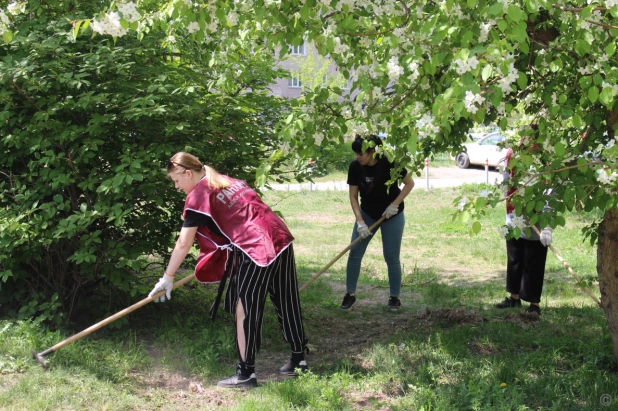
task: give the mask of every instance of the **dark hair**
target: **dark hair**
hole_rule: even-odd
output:
[[[362,149],[363,145],[363,142],[373,142],[374,144],[373,146],[368,148],[366,151],[375,150],[375,147],[382,145],[382,139],[375,134],[371,134],[365,137],[359,136],[358,135],[355,139],[352,144],[352,150],[356,153],[361,154],[363,153]]]

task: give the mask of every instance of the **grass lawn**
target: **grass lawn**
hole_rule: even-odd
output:
[[[297,379],[281,379],[275,371],[289,358],[289,348],[281,339],[274,312],[268,300],[262,348],[256,361],[260,388],[242,391],[216,389],[216,381],[232,374],[236,363],[231,316],[221,311],[215,323],[207,319],[216,286],[193,283],[173,293],[170,303],[149,305],[125,317],[126,321],[110,325],[49,355],[50,367],[46,372],[31,358],[30,349],[41,351],[72,335],[76,330],[49,331],[33,322],[0,320],[0,410],[9,410],[347,410],[618,410],[618,373],[604,314],[579,288],[550,251],[540,318],[523,315],[523,310],[497,310],[492,305],[505,297],[505,245],[496,228],[504,222],[504,208],[493,210],[483,222],[481,234],[470,238],[468,226],[452,219],[453,199],[462,193],[480,190],[478,186],[413,192],[406,201],[403,263],[402,309],[395,313],[387,312],[388,284],[378,232],[364,257],[356,304],[348,313],[339,309],[345,286],[345,255],[301,294],[311,351],[308,357],[311,372]],[[314,192],[268,192],[265,201],[283,214],[296,240],[294,244],[301,285],[349,244],[353,220],[346,192]],[[580,229],[593,220],[592,216],[571,215],[565,227],[554,230],[554,246],[581,277],[595,278],[596,249],[583,242]],[[601,404],[602,395],[609,395],[614,402],[606,407]]]

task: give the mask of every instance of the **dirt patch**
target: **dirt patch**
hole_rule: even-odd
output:
[[[163,406],[156,408],[162,410],[171,409],[190,409],[211,410],[228,409],[245,396],[246,392],[242,390],[228,390],[220,389],[210,382],[201,381],[186,375],[163,368],[156,368],[146,373],[134,373],[129,377],[135,381],[137,389],[136,395],[155,399],[163,397],[167,400]]]
[[[538,322],[540,318],[538,314],[534,313],[508,313],[504,318],[504,322],[511,322],[519,324],[522,328],[526,328],[532,323]]]
[[[416,321],[427,324],[432,324],[438,322],[463,325],[473,325],[482,322],[487,322],[488,320],[477,313],[473,311],[462,309],[464,308],[437,308],[439,309],[431,310],[427,309],[422,312],[417,314],[412,317]]]
[[[9,390],[9,389],[15,385],[16,385],[19,380],[20,379],[15,377],[15,376],[20,374],[10,374],[10,375],[3,376],[5,375],[0,375],[0,392]]]

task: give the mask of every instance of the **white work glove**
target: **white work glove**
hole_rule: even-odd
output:
[[[167,296],[167,300],[171,300],[171,292],[173,288],[174,281],[174,277],[164,274],[161,278],[156,284],[153,289],[149,294],[148,297],[151,297],[161,291],[166,291],[166,294],[157,299],[154,300],[154,302],[165,302]]]
[[[389,204],[389,205],[386,209],[382,215],[383,216],[387,219],[388,219],[393,216],[397,215],[399,211],[399,207],[392,204]]]
[[[551,227],[547,226],[541,231],[540,236],[540,242],[546,247],[547,247],[552,244],[553,237],[552,235],[553,231]]]
[[[372,234],[367,225],[363,222],[357,222],[357,231],[359,235],[362,239],[364,239],[372,235]]]

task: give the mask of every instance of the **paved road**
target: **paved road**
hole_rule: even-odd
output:
[[[502,175],[494,169],[490,169],[486,176],[485,168],[478,168],[460,169],[456,167],[440,167],[430,169],[428,184],[430,190],[436,188],[455,187],[464,184],[481,184],[486,182],[486,178],[491,184],[502,181]],[[347,191],[348,187],[345,181],[321,181],[316,183],[290,184],[274,184],[271,186],[273,190],[290,191],[298,191],[302,190],[313,191]],[[414,176],[415,184],[414,190],[423,189],[427,189],[427,179],[424,169],[420,177]]]

